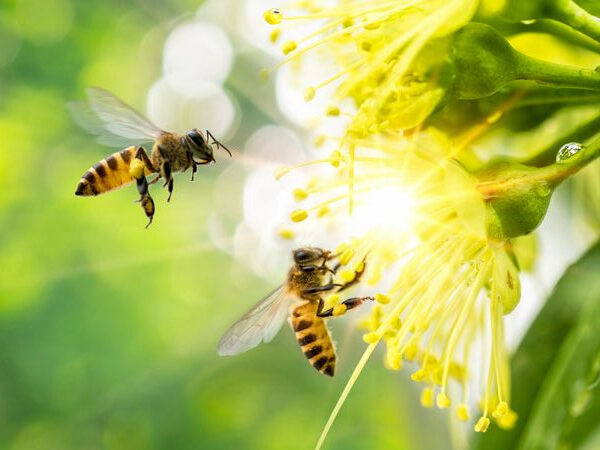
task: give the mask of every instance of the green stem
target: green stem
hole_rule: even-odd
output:
[[[563,23],[546,19],[538,19],[531,23],[523,23],[523,32],[539,32],[548,34],[556,37],[570,44],[578,46],[595,52],[600,54],[600,44],[599,42]]]
[[[572,163],[568,160],[560,163],[555,163],[549,166],[539,169],[542,176],[544,176],[544,180],[556,187],[563,181],[577,173],[600,156],[600,132],[594,136],[594,137],[584,144],[584,147],[579,154],[572,157]]]
[[[520,21],[516,22],[499,19],[487,19],[485,22],[494,27],[504,35],[514,35],[522,33],[542,33],[550,35],[572,45],[598,53],[600,53],[600,43],[586,35],[561,22],[555,20],[545,19],[538,19],[527,21]]]
[[[600,94],[592,93],[588,90],[572,89],[560,89],[541,87],[539,90],[532,90],[523,95],[513,109],[522,107],[554,104],[569,105],[574,104],[578,106],[593,104],[600,104]]]
[[[532,80],[543,83],[565,88],[566,87],[596,90],[600,90],[600,73],[593,70],[573,67],[552,63],[527,56],[518,52],[515,52],[517,63],[517,79]]]
[[[484,199],[491,199],[502,196],[508,193],[523,189],[524,186],[531,186],[546,183],[554,189],[563,181],[574,175],[600,156],[600,133],[598,133],[584,145],[583,149],[569,160],[564,161],[560,163],[555,163],[545,167],[527,171],[518,176],[512,176],[507,178],[480,183],[477,188],[481,193]]]
[[[556,158],[557,149],[563,144],[567,142],[582,142],[588,139],[596,133],[597,133],[600,128],[600,115],[592,119],[585,123],[580,125],[576,128],[571,130],[566,134],[562,135],[549,144],[537,154],[529,159],[521,163],[526,165],[536,167],[543,167],[554,163]]]
[[[600,42],[600,19],[589,13],[571,0],[555,0],[548,2],[551,4],[548,6],[550,17],[575,29]]]

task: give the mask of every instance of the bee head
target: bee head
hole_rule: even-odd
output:
[[[200,159],[200,163],[216,162],[213,153],[213,144],[218,148],[222,149],[228,153],[231,158],[232,154],[230,150],[214,138],[214,137],[207,129],[206,133],[207,137],[205,138],[201,130],[196,128],[187,132],[183,139],[187,144],[192,153],[195,157]],[[208,142],[209,137],[212,141],[212,143]]]
[[[304,247],[305,248],[300,248],[293,251],[294,262],[299,265],[304,265],[315,262],[325,256],[325,252],[320,248]]]
[[[204,137],[201,131],[197,129],[192,129],[186,133],[186,139],[188,146],[192,152],[193,156],[197,158],[202,162],[206,163],[211,162],[215,162],[212,148]]]

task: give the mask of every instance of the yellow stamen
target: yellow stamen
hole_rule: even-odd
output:
[[[448,396],[444,393],[440,393],[437,397],[436,401],[438,408],[443,409],[448,408],[451,404],[451,402]]]
[[[264,18],[267,23],[272,25],[276,25],[281,23],[283,19],[283,15],[279,9],[275,8],[272,8],[264,12]]]
[[[375,295],[375,300],[380,304],[386,304],[390,303],[390,299],[388,296],[379,293]]]
[[[464,421],[464,422],[468,421],[470,417],[467,405],[465,404],[459,404],[457,408],[457,417],[460,421]]]
[[[297,188],[293,190],[293,196],[295,200],[295,201],[299,202],[308,198],[308,193],[303,189],[301,188]]]
[[[279,229],[279,236],[283,238],[283,239],[290,240],[294,239],[296,234],[295,234],[294,230],[288,229],[289,228]]]
[[[375,344],[381,339],[381,335],[379,333],[375,332],[371,332],[364,335],[363,336],[363,341],[369,344]]]
[[[433,388],[429,387],[422,390],[420,400],[421,405],[426,408],[430,408],[433,407],[434,403],[434,393]]]
[[[290,219],[294,222],[301,222],[308,218],[308,213],[307,211],[302,209],[297,209],[299,210],[294,210],[290,215]]]
[[[485,417],[481,417],[477,422],[474,427],[475,432],[486,432],[490,424],[490,422],[489,418]]]
[[[291,40],[286,42],[282,45],[282,52],[286,55],[292,52],[297,49],[297,44],[295,41]]]
[[[281,33],[281,29],[279,28],[275,28],[270,34],[269,38],[272,43],[274,43],[278,40]]]
[[[343,304],[336,304],[333,308],[333,315],[336,316],[340,316],[345,314],[347,310],[347,306]]]

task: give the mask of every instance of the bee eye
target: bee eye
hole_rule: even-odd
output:
[[[296,259],[300,260],[304,260],[308,258],[308,253],[303,251],[300,251],[296,253]]]
[[[195,145],[201,148],[204,146],[205,142],[203,136],[200,135],[197,131],[198,130],[192,130],[187,133],[187,134],[192,141],[193,141]]]
[[[298,263],[304,263],[308,262],[313,261],[319,258],[319,253],[312,249],[301,249],[294,251],[294,260]]]

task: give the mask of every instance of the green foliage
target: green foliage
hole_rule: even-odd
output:
[[[580,261],[569,268],[533,324],[513,358],[512,365],[513,391],[511,405],[519,416],[515,429],[509,430],[491,429],[476,442],[475,448],[479,450],[499,450],[509,449],[532,450],[556,448],[578,449],[583,447],[598,429],[600,412],[600,282],[600,244],[596,244]]]

